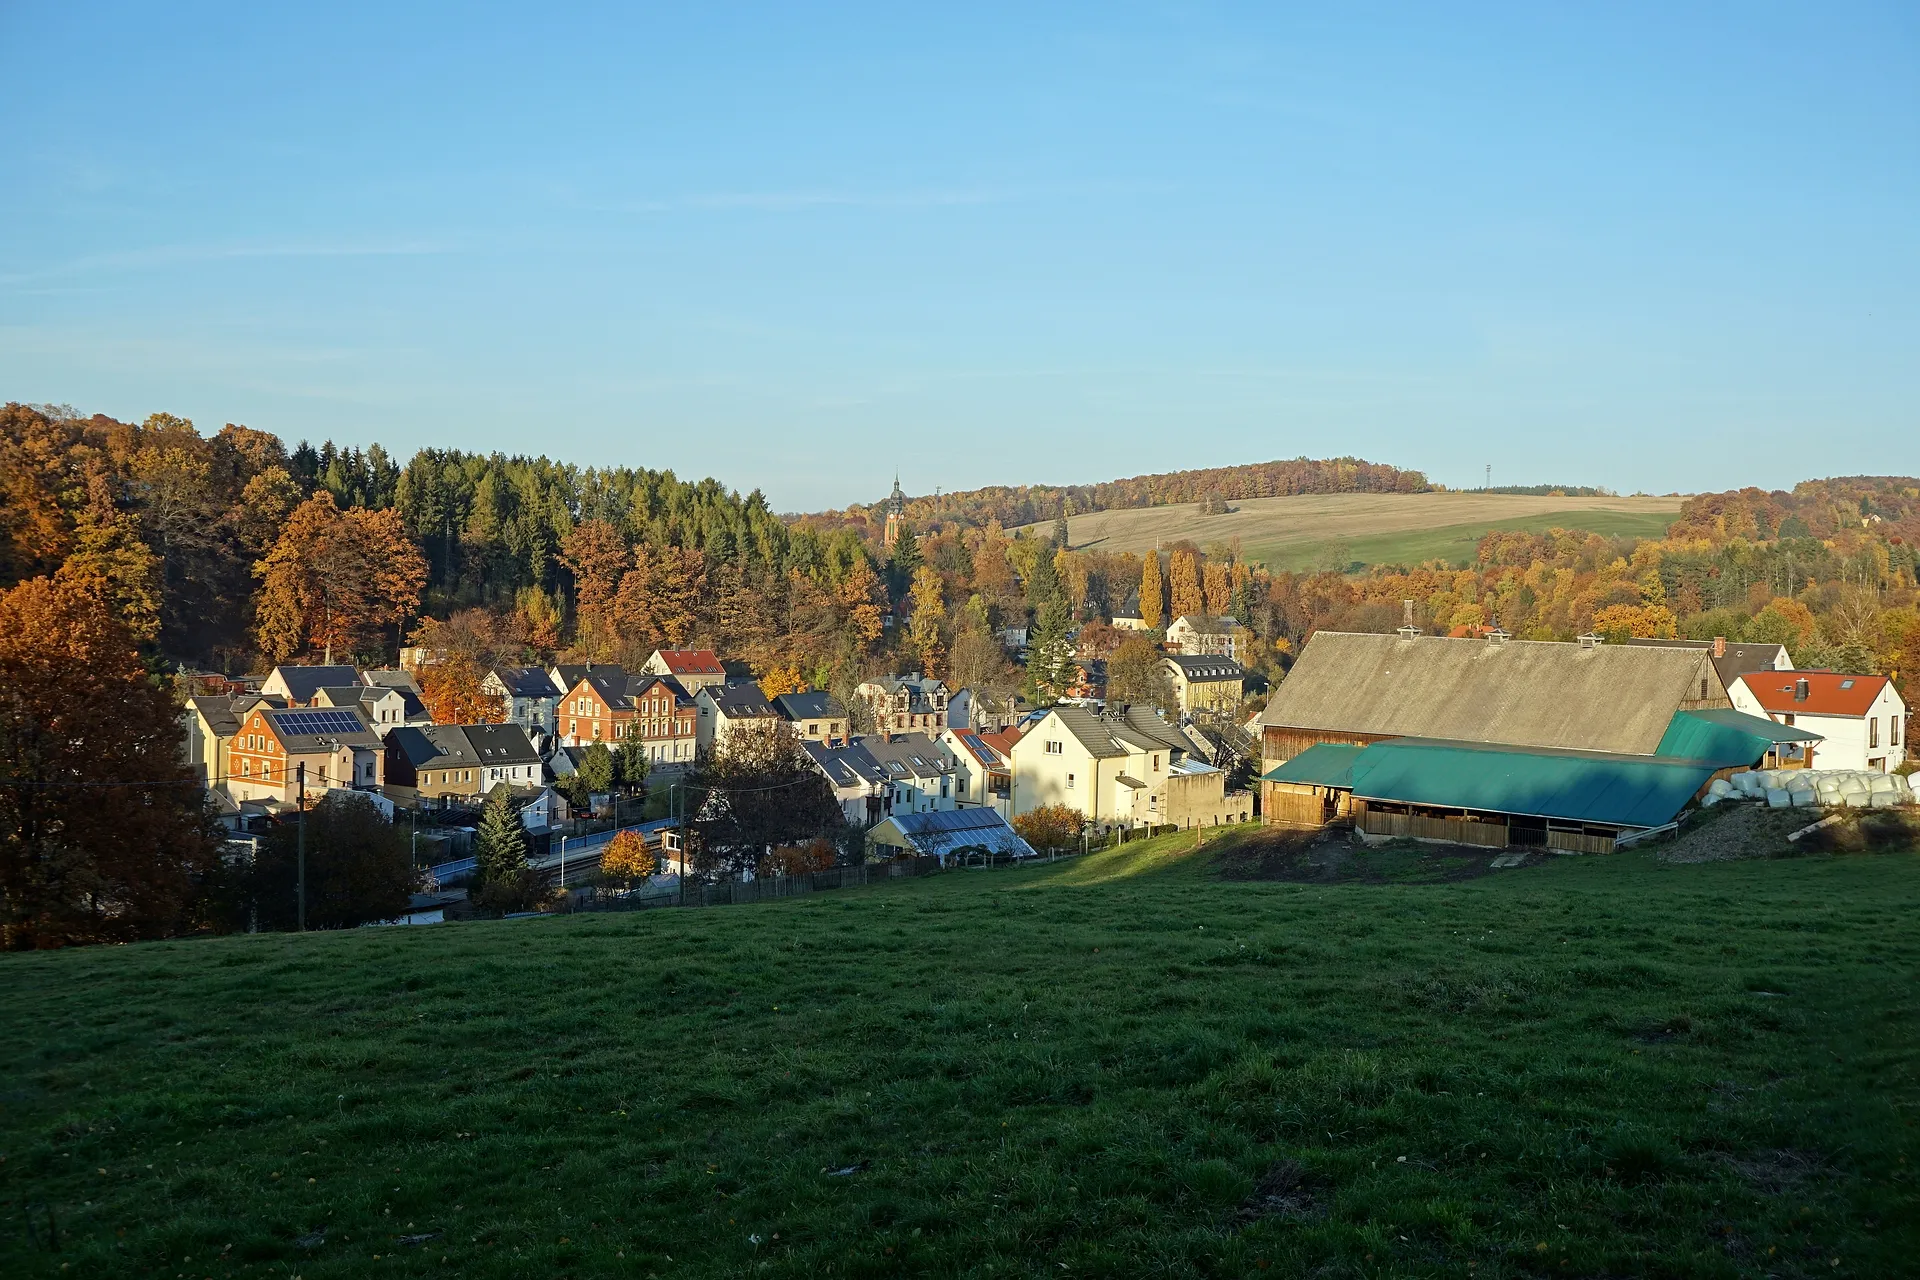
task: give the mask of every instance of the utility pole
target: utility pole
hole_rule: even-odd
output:
[[[299,931],[306,932],[306,872],[305,849],[305,786],[306,766],[303,761],[297,768],[298,809],[297,828],[297,858],[298,866],[297,899],[297,918]]]

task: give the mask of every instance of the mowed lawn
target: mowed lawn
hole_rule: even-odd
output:
[[[1376,1276],[1893,1276],[1916,1269],[1920,1095],[1920,857],[1907,854],[1674,866],[1626,853],[1436,883],[1453,865],[1414,853],[1377,855],[1381,883],[1226,881],[1188,835],[1031,870],[958,873],[757,906],[293,936],[258,936],[0,957],[0,1273],[9,1276]]]

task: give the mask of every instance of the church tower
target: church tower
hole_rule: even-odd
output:
[[[906,499],[901,489],[897,473],[892,490],[886,506],[886,516],[883,535],[883,545],[889,549],[895,544],[905,526],[904,512]]]

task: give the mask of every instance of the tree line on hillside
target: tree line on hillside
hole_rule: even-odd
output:
[[[1433,488],[1422,473],[1348,457],[1315,460],[1304,458],[1162,473],[1083,485],[1036,485],[996,486],[908,498],[904,514],[917,528],[980,528],[992,522],[1009,529],[1088,512],[1196,503],[1218,511],[1225,502],[1250,498],[1333,493],[1423,493]],[[876,541],[885,525],[886,501],[798,517],[797,525],[824,529],[855,528]]]

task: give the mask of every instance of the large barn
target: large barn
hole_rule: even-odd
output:
[[[1782,760],[1816,735],[1734,711],[1707,649],[1607,645],[1592,637],[1571,643],[1438,637],[1320,632],[1315,634],[1261,716],[1264,818],[1269,824],[1305,827],[1349,819],[1368,835],[1439,839],[1500,847],[1517,843],[1585,853],[1610,848],[1620,835],[1665,824],[1717,773]]]

